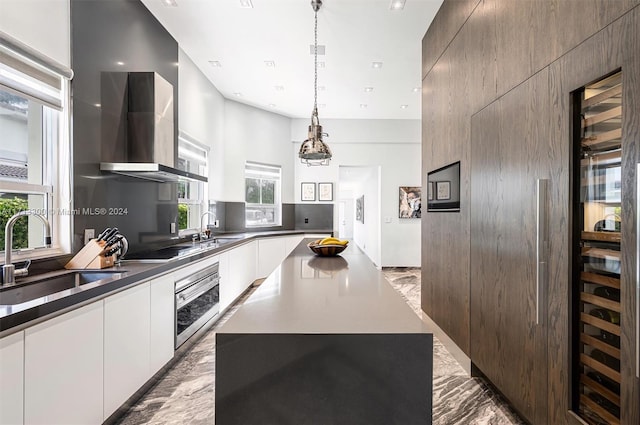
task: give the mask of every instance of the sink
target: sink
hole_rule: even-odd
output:
[[[99,271],[75,271],[49,278],[11,287],[4,290],[0,289],[0,305],[13,305],[22,303],[53,294],[85,284],[108,278],[120,278],[122,271],[115,272]]]
[[[211,241],[212,243],[216,243],[223,244],[240,240],[245,238],[241,236],[237,236],[235,237],[212,237]]]

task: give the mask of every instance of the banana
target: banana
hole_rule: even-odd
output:
[[[318,244],[323,245],[342,245],[344,246],[348,244],[348,240],[341,240],[337,238],[332,237],[328,237],[319,241]]]

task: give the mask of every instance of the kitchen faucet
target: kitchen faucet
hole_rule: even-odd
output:
[[[216,217],[216,216],[213,212],[209,211],[206,211],[201,214],[200,221],[201,227],[200,240],[208,238],[208,236],[206,233],[207,227],[202,225],[204,217],[207,215],[209,215],[213,217],[215,223]]]
[[[45,247],[51,247],[51,235],[50,224],[44,217],[29,210],[25,210],[14,214],[7,222],[5,228],[5,260],[2,269],[2,282],[0,283],[5,285],[15,283],[15,278],[25,276],[28,274],[28,269],[30,262],[27,262],[26,267],[16,270],[14,265],[11,263],[13,228],[16,221],[21,217],[29,215],[39,218],[43,223],[45,230]]]

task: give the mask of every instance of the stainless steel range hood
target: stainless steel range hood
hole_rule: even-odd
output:
[[[199,181],[203,182],[207,182],[207,178],[203,176],[198,175],[170,167],[155,163],[100,163],[100,170],[142,179],[159,182]]]
[[[175,136],[173,86],[158,74],[151,72],[131,72],[129,73],[103,73],[101,77],[102,108],[102,130],[103,134],[101,171],[109,172],[157,182],[197,181],[208,182],[206,177],[174,168],[176,158],[177,144]]]

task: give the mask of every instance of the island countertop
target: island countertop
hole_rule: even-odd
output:
[[[278,333],[301,334],[318,333],[331,334],[404,333],[427,333],[428,329],[369,259],[355,244],[351,244],[337,257],[318,257],[305,245],[313,239],[305,239],[296,248],[217,332],[222,333]]]

